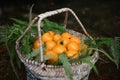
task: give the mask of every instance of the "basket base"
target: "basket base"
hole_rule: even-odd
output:
[[[27,80],[43,80],[39,78],[38,78],[27,68],[26,68]],[[88,80],[89,74],[87,74],[80,79],[81,80]]]
[[[27,68],[26,68],[27,80],[42,80],[38,78]]]

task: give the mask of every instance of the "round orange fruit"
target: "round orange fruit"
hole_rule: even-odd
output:
[[[66,53],[67,57],[71,59],[78,59],[79,57],[78,51],[76,50],[68,50]]]
[[[52,36],[54,36],[56,34],[52,31],[48,31],[48,33]]]
[[[66,32],[65,32],[61,34],[61,36],[69,39],[73,36],[70,34],[71,33]]]
[[[80,48],[79,44],[73,41],[70,41],[67,46],[67,49],[70,50],[75,50],[79,51],[80,49]]]
[[[61,39],[61,35],[60,34],[56,34],[53,36],[53,40],[57,42],[57,41]]]
[[[49,50],[55,47],[56,43],[52,40],[51,41],[47,41],[46,44],[46,49]]]
[[[33,49],[37,49],[40,45],[39,39],[37,37],[33,44]],[[42,44],[44,44],[43,41]]]
[[[48,52],[47,50],[45,54],[46,56],[50,56],[53,57],[48,60],[47,61],[48,64],[51,64],[57,61],[59,57],[58,58],[58,54],[57,54],[53,51],[52,50],[48,50]]]
[[[53,37],[47,32],[43,34],[42,37],[42,41],[45,42],[52,40],[53,40]]]
[[[69,42],[70,40],[68,38],[62,37],[61,39],[57,41],[57,45],[62,45],[66,47],[66,46]]]
[[[58,54],[62,54],[60,53],[66,52],[66,50],[65,46],[61,45],[56,45],[53,49],[53,51],[57,53]]]
[[[76,36],[72,36],[70,39],[70,41],[73,41],[79,44],[81,44],[81,42],[80,38]]]

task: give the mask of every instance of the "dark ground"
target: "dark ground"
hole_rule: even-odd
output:
[[[35,16],[41,13],[59,8],[65,7],[69,7],[72,8],[81,20],[82,22],[88,30],[89,33],[94,36],[100,36],[111,37],[120,36],[120,14],[120,8],[119,10],[120,1],[118,0],[73,0],[39,0],[41,1],[36,0],[32,0],[28,2],[28,0],[25,1],[23,0],[20,2],[17,0],[12,0],[8,1],[6,0],[2,1],[2,0],[0,2],[0,25],[7,24],[11,24],[12,22],[8,19],[12,17],[13,17],[25,20],[28,20],[28,15],[31,4],[34,3],[33,12],[33,16]],[[98,77],[92,70],[88,80],[120,80],[120,75],[119,77],[120,69],[119,69],[116,68],[115,64],[109,61],[106,63],[102,61],[99,60],[96,64],[96,65],[98,69],[99,73]],[[0,80],[16,80],[15,74],[13,72],[10,63],[10,59],[8,54],[5,48],[1,45],[0,48]],[[26,76],[24,67],[22,64],[22,69],[18,69],[16,65],[16,68],[17,70],[21,79],[22,80],[26,80]]]

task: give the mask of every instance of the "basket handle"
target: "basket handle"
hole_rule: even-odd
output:
[[[52,11],[46,12],[39,15],[37,16],[39,17],[38,26],[40,26],[41,21],[45,18],[58,14],[63,12],[67,12],[66,13],[64,24],[64,27],[66,27],[68,15],[68,11],[69,13],[70,11],[75,18],[82,29],[87,36],[91,39],[93,38],[88,34],[88,33],[83,25],[80,20],[77,16],[73,11],[72,9],[68,8],[61,8],[63,9],[59,9]]]
[[[58,9],[56,10],[43,13],[34,18],[30,24],[29,25],[21,36],[17,39],[16,44],[17,45],[18,45],[20,41],[27,32],[32,26],[37,19],[38,21],[38,33],[40,45],[40,56],[41,60],[39,61],[43,62],[43,51],[42,46],[41,33],[41,27],[40,29],[41,22],[43,19],[57,14],[64,12],[66,12],[64,23],[64,27],[66,27],[67,24],[68,12],[71,12],[73,16],[74,16],[77,21],[79,25],[82,29],[86,35],[87,36],[91,39],[93,39],[88,33],[83,25],[77,16],[74,12],[72,12],[74,11],[69,8],[61,8],[63,9]]]
[[[90,39],[93,39],[88,33],[83,25],[77,16],[74,12],[72,12],[74,11],[69,8],[61,8],[63,9],[59,9],[52,11],[46,12],[39,15],[37,16],[39,17],[38,24],[38,30],[39,36],[38,34],[39,38],[40,46],[40,50],[41,62],[43,62],[43,52],[42,45],[41,41],[42,43],[41,36],[41,27],[40,29],[41,22],[43,19],[57,14],[64,12],[66,12],[65,20],[64,23],[64,27],[66,27],[68,15],[68,12],[71,12],[77,21],[84,32]]]

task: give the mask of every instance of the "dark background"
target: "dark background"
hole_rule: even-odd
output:
[[[44,12],[60,8],[67,7],[68,7],[74,10],[75,12],[81,20],[84,25],[89,28],[97,32],[106,36],[119,36],[120,34],[119,30],[120,20],[120,10],[119,4],[120,6],[120,1],[118,0],[9,0],[0,0],[0,24],[5,24],[9,22],[10,21],[9,18],[13,17],[23,19],[28,19],[30,7],[33,3],[34,4],[33,11],[33,15],[37,15],[43,12]]]
[[[67,7],[71,8],[77,15],[81,20],[83,24],[90,34],[94,36],[114,37],[120,36],[120,1],[118,0],[0,0],[0,25],[11,24],[12,24],[10,18],[16,18],[28,21],[29,15],[29,11],[32,4],[34,4],[33,11],[33,17],[34,17],[41,13],[52,10],[60,8]],[[99,76],[96,76],[96,75],[92,70],[89,78],[89,80],[119,80],[120,78],[119,76],[120,70],[116,68],[115,64],[109,61],[107,63],[105,62],[98,61],[96,64],[97,67],[99,72]],[[9,57],[7,53],[5,48],[1,45],[0,48],[0,80],[16,80],[16,78],[13,72],[9,61]],[[25,80],[26,78],[26,76],[24,67],[23,65],[22,70],[17,68],[21,80]],[[57,21],[59,18],[58,16]]]

